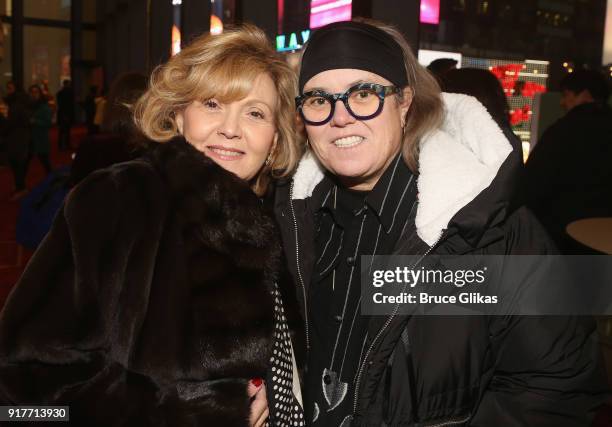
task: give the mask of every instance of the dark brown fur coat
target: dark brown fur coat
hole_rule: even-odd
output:
[[[0,404],[68,404],[73,425],[246,426],[250,408],[246,391],[249,378],[266,376],[273,331],[273,301],[270,293],[280,265],[280,249],[276,225],[247,185],[212,162],[180,138],[154,148],[146,157],[98,171],[73,190],[54,224],[9,299],[0,317]]]

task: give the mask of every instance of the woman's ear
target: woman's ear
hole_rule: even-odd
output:
[[[407,86],[403,89],[400,97],[398,97],[399,101],[399,112],[400,116],[401,128],[404,129],[406,124],[407,114],[411,105],[413,98],[413,92],[411,88]]]
[[[279,133],[277,130],[274,135],[273,143],[271,148],[271,152],[275,152],[278,146],[278,143]]]
[[[405,118],[408,112],[412,102],[414,93],[412,89],[408,86],[402,90],[402,96],[400,104],[401,118]]]
[[[183,134],[183,125],[184,121],[183,114],[182,112],[179,112],[175,114],[175,122],[177,126],[178,131],[182,136]]]

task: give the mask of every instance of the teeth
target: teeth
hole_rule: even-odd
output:
[[[211,150],[221,155],[226,156],[239,156],[243,154],[239,152],[226,150],[214,147],[210,147]]]
[[[363,137],[357,136],[351,136],[347,137],[338,139],[333,142],[337,147],[345,148],[346,147],[350,147],[358,144],[363,141]]]

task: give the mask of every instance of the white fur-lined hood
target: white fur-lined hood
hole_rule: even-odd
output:
[[[483,106],[474,97],[458,94],[443,93],[442,97],[445,105],[445,118],[442,126],[422,140],[420,149],[418,186],[419,202],[415,221],[419,237],[429,245],[433,245],[456,213],[490,185],[501,165],[511,152],[512,147],[500,129]],[[310,152],[303,157],[293,178],[293,199],[303,199],[311,196],[314,189],[324,177],[323,168]]]

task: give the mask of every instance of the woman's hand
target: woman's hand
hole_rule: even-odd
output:
[[[249,397],[251,398],[251,404],[250,427],[263,427],[269,414],[265,385],[262,379],[256,378],[249,381],[247,392]]]

